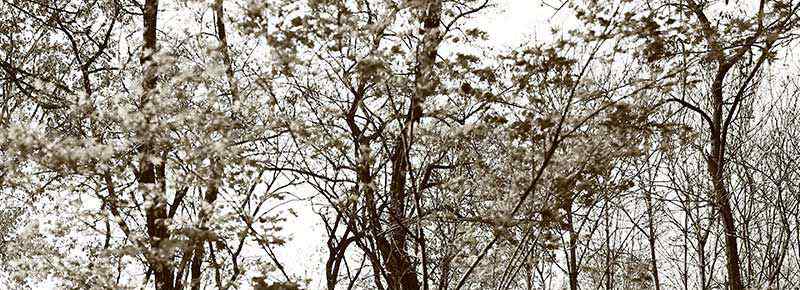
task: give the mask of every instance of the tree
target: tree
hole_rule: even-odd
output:
[[[665,2],[664,9],[692,20],[697,29],[693,30],[683,26],[686,22],[664,19],[668,24],[664,27],[654,19],[648,19],[653,36],[653,43],[646,52],[650,53],[648,60],[652,61],[667,58],[688,57],[684,54],[667,55],[664,51],[664,46],[676,39],[692,37],[703,40],[708,52],[683,63],[686,73],[703,72],[710,72],[711,80],[705,96],[711,109],[705,110],[681,97],[673,97],[666,100],[670,102],[675,102],[697,113],[708,127],[711,148],[705,157],[709,176],[713,186],[713,201],[724,229],[728,278],[731,289],[744,289],[741,272],[737,231],[726,174],[727,160],[726,151],[729,129],[744,99],[748,90],[752,90],[752,83],[766,61],[773,57],[773,50],[785,43],[785,35],[795,29],[797,21],[795,13],[800,6],[790,3],[760,1],[756,11],[725,17],[719,17],[714,25],[706,14],[707,5],[688,0],[685,4]],[[735,66],[742,66],[741,72],[733,76],[734,80],[726,81]],[[675,35],[662,36],[663,31],[675,30]],[[753,62],[745,63],[745,56],[752,56]],[[687,53],[695,48],[684,49],[678,51]],[[709,69],[708,65],[714,65],[715,69]]]

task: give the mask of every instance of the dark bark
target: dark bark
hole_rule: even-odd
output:
[[[164,163],[155,164],[151,159],[159,155],[158,149],[149,136],[150,132],[146,132],[143,137],[145,143],[141,145],[139,171],[139,183],[149,192],[145,195],[151,197],[151,203],[146,210],[146,226],[150,244],[150,252],[147,259],[155,280],[155,287],[159,290],[170,290],[175,288],[173,284],[175,280],[173,268],[170,264],[172,257],[165,245],[169,239],[169,232],[165,222],[168,217],[167,206],[164,193]],[[142,95],[141,106],[146,107],[156,88],[156,69],[153,63],[153,55],[156,50],[156,35],[158,0],[147,0],[144,5],[143,18],[144,25],[142,54],[140,60],[143,67]]]
[[[712,149],[707,161],[707,166],[713,187],[714,199],[723,227],[725,238],[725,252],[727,260],[726,267],[728,274],[728,281],[731,290],[740,290],[744,289],[742,283],[735,222],[730,203],[730,196],[725,184],[725,139],[723,127],[723,113],[724,109],[722,88],[724,79],[732,64],[725,63],[720,66],[712,86],[712,93],[711,97],[712,105],[712,116],[711,133]]]
[[[647,209],[648,219],[648,239],[650,254],[651,268],[653,279],[654,285],[656,290],[661,290],[658,269],[658,265],[656,259],[656,228],[654,222],[654,217],[652,199],[652,195],[650,190],[645,190],[645,196]]]
[[[191,282],[190,286],[192,290],[199,290],[201,285],[202,265],[205,258],[205,249],[204,244],[209,238],[209,234],[207,224],[210,214],[204,206],[200,211],[199,216],[200,230],[194,238],[193,253],[191,265]],[[234,78],[231,60],[228,50],[227,37],[223,20],[224,16],[223,9],[223,0],[215,0],[213,7],[215,19],[215,26],[218,39],[220,43],[218,48],[222,56],[222,60],[226,68],[226,74],[230,88],[230,93],[233,98],[233,102],[238,102],[239,90]],[[212,206],[216,200],[219,191],[220,181],[223,169],[219,159],[212,156],[210,166],[212,171],[211,176],[206,193],[204,196],[204,202]]]
[[[611,233],[610,229],[611,227],[610,223],[611,221],[608,215],[609,203],[608,193],[606,190],[605,195],[605,200],[606,204],[603,209],[604,213],[605,227],[605,235],[606,257],[605,273],[604,274],[606,279],[605,284],[605,289],[609,290],[613,289],[613,256],[611,246]]]
[[[699,275],[700,277],[700,281],[701,289],[706,289],[707,282],[706,275],[707,264],[705,246],[706,246],[708,234],[711,231],[707,231],[704,235],[698,237],[698,249],[699,263],[698,267],[700,271]]]
[[[578,290],[578,277],[577,254],[576,250],[577,248],[577,235],[574,228],[573,220],[572,205],[572,201],[568,200],[566,209],[568,233],[570,238],[568,246],[568,274],[570,290]]]
[[[213,7],[215,18],[215,28],[217,33],[217,37],[219,41],[219,47],[218,49],[222,57],[222,60],[225,66],[225,70],[229,85],[230,93],[234,104],[238,102],[240,94],[238,83],[235,78],[232,59],[229,52],[227,35],[224,21],[223,0],[215,0]]]
[[[211,214],[206,207],[201,207],[199,215],[199,221],[200,225],[198,231],[194,237],[193,253],[191,265],[191,282],[190,286],[192,290],[199,290],[201,285],[202,265],[205,258],[205,249],[204,245],[206,241],[211,240],[211,236],[207,224]],[[218,158],[212,158],[210,165],[212,172],[211,180],[209,182],[207,190],[204,196],[204,202],[209,205],[213,205],[217,198],[219,192],[219,188],[222,171]]]
[[[406,290],[419,290],[421,286],[415,268],[407,251],[406,247],[409,231],[408,227],[405,223],[406,215],[406,204],[410,201],[409,193],[406,189],[407,176],[410,170],[408,156],[414,132],[414,126],[422,118],[424,101],[434,92],[438,82],[434,73],[434,68],[438,47],[441,40],[441,34],[438,30],[440,25],[442,5],[440,0],[427,1],[422,8],[423,15],[421,19],[423,36],[417,61],[417,67],[415,73],[415,92],[411,99],[409,110],[406,116],[404,126],[395,142],[394,151],[391,159],[392,167],[392,173],[390,186],[391,196],[389,214],[389,222],[392,229],[391,242],[377,244],[385,256],[388,273],[389,289]]]

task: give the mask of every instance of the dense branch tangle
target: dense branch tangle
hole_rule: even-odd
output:
[[[799,286],[800,201],[797,197],[797,66],[794,59],[800,3],[793,1],[570,1],[537,3],[553,15],[549,24],[570,28],[499,50],[488,50],[496,36],[481,29],[506,3],[487,0],[354,1],[71,1],[4,0],[0,5],[0,96],[0,202],[13,210],[14,221],[0,224],[0,285],[11,288],[54,283],[60,288],[254,289],[567,289],[786,289]]]

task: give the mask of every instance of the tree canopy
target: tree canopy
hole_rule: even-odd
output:
[[[598,0],[538,0],[530,16],[549,15],[547,37],[521,36],[514,46],[498,47],[493,32],[485,29],[486,20],[523,5],[497,0],[103,0],[0,0],[0,287],[12,289],[377,289],[381,290],[478,289],[793,289],[800,286],[800,133],[798,129],[800,1]],[[289,232],[310,232],[302,242]]]

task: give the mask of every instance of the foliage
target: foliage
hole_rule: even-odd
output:
[[[798,285],[798,208],[795,159],[797,75],[778,71],[793,70],[792,48],[797,44],[799,2],[793,1],[739,1],[565,1],[553,6],[554,20],[572,19],[567,29],[551,31],[552,40],[534,41],[500,51],[489,49],[492,36],[479,26],[504,3],[487,0],[221,1],[44,1],[8,0],[0,3],[0,80],[3,99],[0,116],[0,285],[13,288],[162,289],[497,289],[790,288]],[[300,249],[282,227],[299,215],[307,225],[319,222],[314,242],[322,253],[318,267],[299,272],[295,266],[313,249]]]

